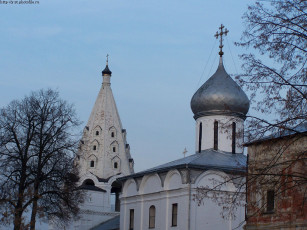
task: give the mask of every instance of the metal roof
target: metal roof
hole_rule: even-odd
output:
[[[124,180],[129,178],[133,178],[140,177],[144,175],[159,172],[168,171],[172,169],[185,168],[190,168],[207,169],[205,170],[212,169],[216,169],[229,172],[246,172],[246,155],[238,153],[234,154],[218,150],[218,151],[212,149],[208,149],[201,152],[202,153],[197,153],[180,159],[163,164],[153,168],[123,177],[118,180]]]
[[[106,192],[107,191],[94,185],[88,185],[82,184],[82,185],[78,187],[78,189],[87,190],[102,192]]]
[[[194,118],[196,119],[199,117],[213,115],[229,115],[238,116],[244,118],[248,111],[250,105],[248,97],[238,84],[227,74],[223,65],[222,61],[221,59],[216,72],[199,88],[193,96],[191,100],[191,108],[194,114]]]
[[[102,75],[111,75],[112,73],[109,68],[108,65],[108,63],[105,68],[102,72]]]
[[[119,230],[120,226],[120,217],[119,215],[115,217],[102,223],[95,227],[91,228],[91,230]]]
[[[254,144],[259,143],[270,140],[281,138],[293,135],[300,134],[305,134],[306,136],[307,130],[307,122],[305,122],[294,128],[288,129],[284,129],[277,133],[272,134],[256,140],[253,140],[249,142],[244,143],[244,146],[248,146]]]

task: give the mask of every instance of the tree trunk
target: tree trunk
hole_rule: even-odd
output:
[[[34,190],[33,201],[31,217],[30,228],[30,230],[35,230],[36,221],[36,217],[38,205],[37,206],[38,202],[38,197],[39,199],[38,193],[39,183],[36,181],[34,185]]]
[[[23,207],[24,196],[26,176],[26,166],[25,162],[23,162],[22,167],[20,181],[18,192],[18,194],[17,205],[15,206],[14,223],[14,230],[20,230],[22,225],[22,221]]]
[[[23,212],[20,204],[17,204],[16,209],[15,207],[14,223],[14,230],[20,230],[21,228],[22,218],[22,214]]]

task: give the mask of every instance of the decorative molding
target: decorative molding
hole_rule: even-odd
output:
[[[102,212],[98,211],[86,210],[80,210],[80,213],[85,214],[94,215],[98,215],[111,216],[115,216],[119,215],[119,212]]]

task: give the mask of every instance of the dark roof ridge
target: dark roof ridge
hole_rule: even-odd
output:
[[[172,169],[185,168],[214,169],[219,169],[225,171],[246,171],[246,156],[240,153],[234,154],[230,152],[221,151],[219,150],[208,149],[195,154],[182,158],[160,165],[149,169],[120,178],[118,180],[124,180],[130,178],[142,177],[143,175],[154,173],[171,170]]]

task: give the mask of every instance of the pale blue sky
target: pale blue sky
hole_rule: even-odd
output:
[[[113,73],[111,81],[114,94],[123,125],[127,130],[132,155],[135,160],[135,169],[138,171],[180,158],[186,146],[189,155],[195,153],[195,123],[190,107],[190,100],[194,93],[216,70],[218,61],[218,43],[213,36],[222,22],[230,31],[224,48],[225,54],[224,62],[228,73],[234,74],[240,71],[240,61],[237,55],[243,51],[233,45],[233,41],[239,41],[243,28],[241,18],[251,0],[197,0],[193,1],[173,0],[109,0],[41,0],[39,5],[0,5],[0,54],[0,107],[4,106],[12,100],[21,98],[32,90],[51,87],[59,90],[62,97],[75,104],[77,112],[83,123],[81,130],[86,123],[102,82],[101,72],[105,65],[105,55],[110,54],[109,67]],[[213,52],[209,59],[212,48]]]

